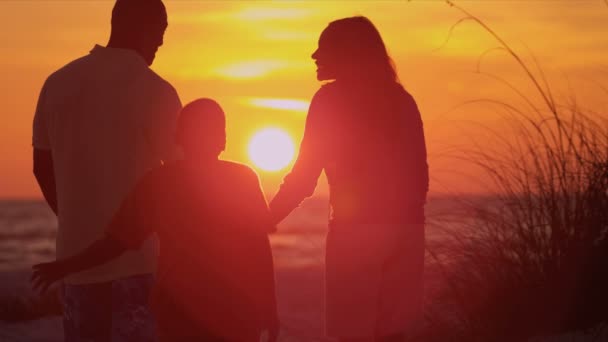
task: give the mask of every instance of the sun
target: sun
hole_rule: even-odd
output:
[[[293,141],[289,134],[283,129],[271,127],[262,129],[256,132],[251,139],[248,146],[248,156],[255,166],[265,171],[278,171],[288,166],[293,159],[295,149]]]

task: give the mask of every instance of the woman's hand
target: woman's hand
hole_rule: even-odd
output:
[[[57,281],[61,280],[70,273],[64,262],[60,261],[56,261],[54,262],[42,263],[32,266],[33,272],[30,281],[34,290],[38,290],[41,294],[45,293],[50,286]]]

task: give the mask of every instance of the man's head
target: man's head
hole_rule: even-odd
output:
[[[194,100],[182,109],[179,119],[176,135],[176,141],[183,149],[187,157],[204,158],[217,158],[220,153],[224,151],[226,143],[226,126],[225,115],[219,104],[213,100],[205,98]]]
[[[109,46],[132,49],[138,52],[146,61],[149,66],[154,60],[156,52],[159,47],[163,45],[163,37],[168,24],[165,6],[161,0],[117,0],[112,12],[112,30]]]

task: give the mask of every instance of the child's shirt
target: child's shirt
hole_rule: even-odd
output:
[[[184,160],[163,166],[148,173],[125,200],[113,220],[107,234],[130,249],[138,248],[151,234],[156,233],[161,241],[156,285],[152,297],[152,304],[161,330],[172,335],[195,336],[197,330],[202,329],[217,336],[232,340],[249,340],[276,318],[273,260],[267,234],[274,230],[266,202],[256,173],[245,165],[218,160],[205,164],[194,165]]]

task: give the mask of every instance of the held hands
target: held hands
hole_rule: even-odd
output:
[[[269,326],[267,331],[268,333],[268,337],[267,341],[270,342],[275,342],[277,341],[279,336],[280,326],[278,321],[277,321],[275,322],[274,322]]]
[[[38,290],[42,294],[46,292],[50,285],[62,279],[70,273],[64,263],[60,261],[56,261],[54,262],[42,263],[32,266],[33,272],[30,281],[34,290]]]
[[[277,342],[278,338],[278,329],[276,330],[270,330],[268,334],[268,342]]]

